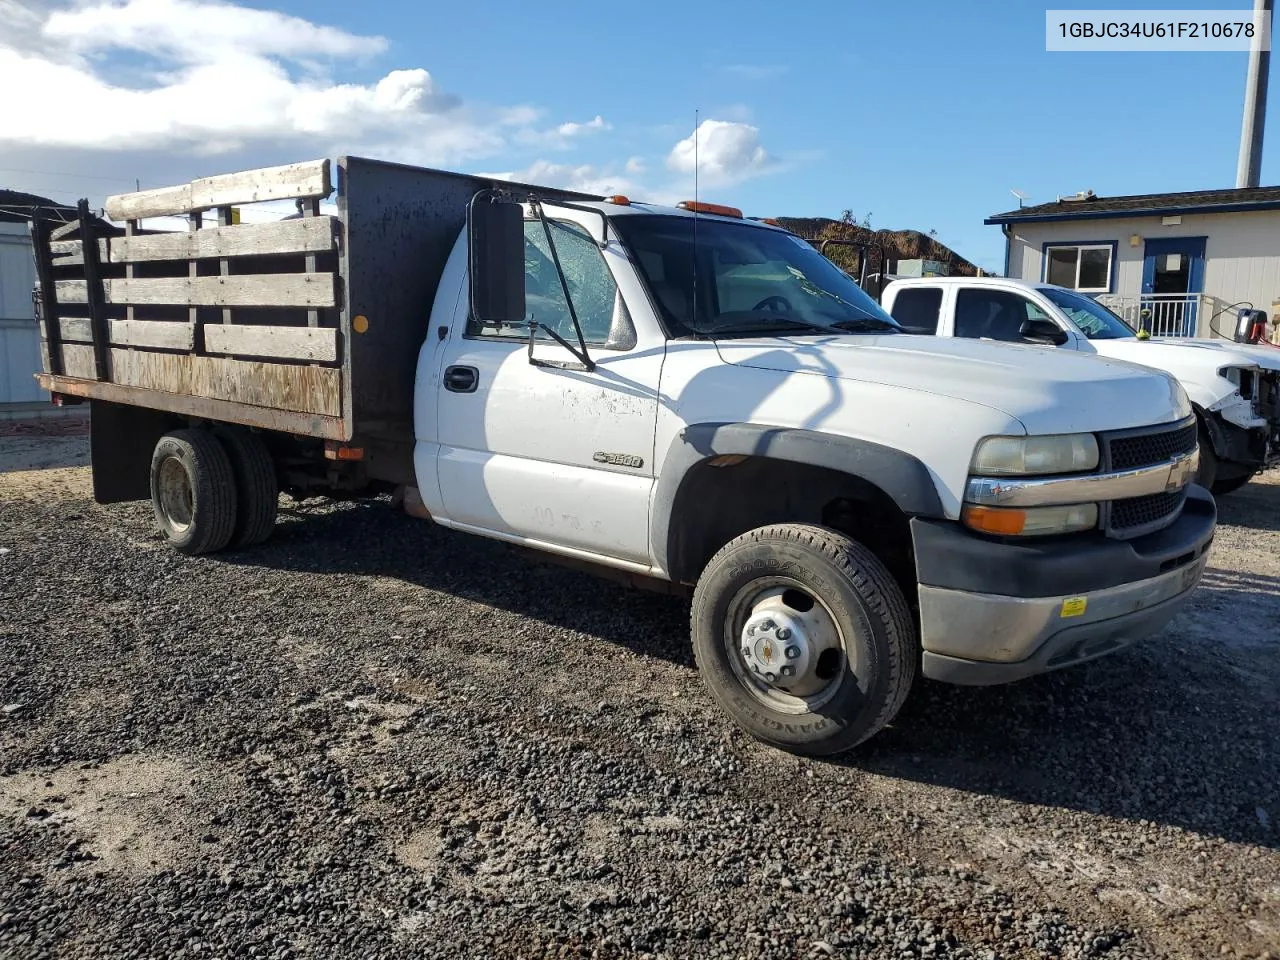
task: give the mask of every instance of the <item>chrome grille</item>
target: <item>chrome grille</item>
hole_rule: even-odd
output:
[[[1198,436],[1196,421],[1191,418],[1177,423],[1100,435],[1103,457],[1102,470],[1118,472],[1160,464],[1191,453],[1196,448]],[[1106,535],[1117,538],[1132,538],[1163,528],[1176,519],[1186,498],[1185,489],[1122,499],[1103,504],[1103,527]]]
[[[1188,425],[1176,427],[1157,432],[1116,436],[1108,439],[1110,469],[1119,471],[1145,466],[1171,459],[1178,455],[1190,453],[1196,447],[1197,435],[1197,425],[1193,422]]]

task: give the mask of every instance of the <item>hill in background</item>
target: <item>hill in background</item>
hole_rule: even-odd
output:
[[[780,217],[775,218],[781,226],[816,245],[827,239],[852,240],[871,245],[867,274],[882,272],[881,257],[878,248],[884,250],[884,258],[889,261],[887,273],[893,273],[897,260],[914,259],[934,260],[949,264],[951,276],[976,276],[978,271],[976,266],[931,236],[915,230],[876,230],[857,223],[847,212],[841,219]],[[826,250],[832,261],[855,277],[861,268],[857,248],[831,246]]]

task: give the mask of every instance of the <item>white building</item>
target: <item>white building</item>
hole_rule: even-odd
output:
[[[1141,325],[1157,336],[1212,336],[1216,330],[1230,337],[1239,307],[1248,306],[1273,315],[1280,311],[1280,186],[1114,197],[1097,197],[1090,192],[990,216],[984,223],[1001,226],[1006,238],[1005,274],[1010,277],[1055,283],[1092,294],[1136,326]]]
[[[77,215],[75,209],[40,196],[0,188],[0,416],[22,415],[35,409],[46,410],[49,398],[47,392],[40,390],[33,375],[42,369],[39,332],[35,318],[32,295],[35,284],[35,269],[28,224],[35,214],[56,221],[64,221]]]

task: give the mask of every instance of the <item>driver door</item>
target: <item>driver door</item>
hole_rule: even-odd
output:
[[[546,205],[552,236],[595,369],[582,370],[571,353],[548,337],[536,341],[534,357],[566,366],[536,365],[530,362],[526,326],[489,327],[469,318],[465,294],[461,297],[440,362],[437,411],[439,441],[438,474],[445,513],[440,522],[504,539],[557,547],[566,553],[601,555],[649,568],[649,500],[654,482],[653,455],[660,373],[666,343],[655,326],[634,323],[633,316],[647,316],[638,285],[616,240],[602,251],[591,232],[600,222]],[[548,325],[572,344],[577,340],[543,229],[538,220],[525,220],[526,318]]]

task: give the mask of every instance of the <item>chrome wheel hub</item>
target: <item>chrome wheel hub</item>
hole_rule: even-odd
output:
[[[768,683],[786,685],[788,681],[807,675],[812,667],[811,644],[801,621],[781,610],[774,612],[760,606],[753,611],[744,629],[742,655],[749,669],[759,678]]]
[[[790,586],[774,585],[753,590],[735,599],[740,619],[735,666],[757,693],[775,706],[790,703],[798,708],[803,701],[812,710],[815,700],[823,701],[833,692],[844,672],[844,646],[834,618],[826,607],[805,591]]]

